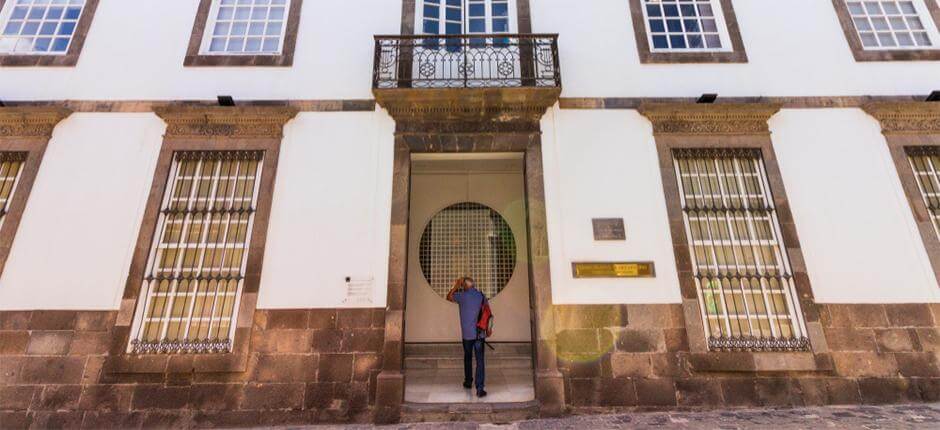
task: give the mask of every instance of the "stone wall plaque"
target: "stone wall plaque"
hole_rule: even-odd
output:
[[[624,222],[622,218],[592,218],[594,240],[601,241],[621,241],[626,240]]]
[[[653,262],[573,262],[572,269],[574,278],[632,278],[655,277],[655,270]]]

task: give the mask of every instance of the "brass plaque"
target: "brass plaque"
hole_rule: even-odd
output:
[[[624,222],[622,218],[592,218],[594,240],[601,241],[616,240],[621,241],[626,240]]]
[[[654,262],[576,262],[572,264],[573,276],[576,278],[632,278],[655,277]]]

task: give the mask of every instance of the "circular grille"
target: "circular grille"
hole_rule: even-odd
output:
[[[419,262],[425,278],[436,293],[442,297],[446,296],[458,277],[469,276],[476,280],[477,288],[489,298],[496,296],[508,283],[512,275],[516,262],[516,247],[514,237],[509,226],[499,213],[480,203],[464,202],[447,207],[436,214],[424,229],[419,246]]]

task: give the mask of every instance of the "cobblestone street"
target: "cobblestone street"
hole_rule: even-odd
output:
[[[783,409],[755,409],[723,410],[703,412],[644,412],[608,415],[571,416],[559,419],[545,419],[524,421],[507,424],[441,423],[406,424],[380,427],[387,429],[426,429],[447,428],[460,429],[559,430],[563,429],[582,430],[630,428],[683,429],[833,429],[940,429],[940,404],[923,404],[918,405],[848,406]],[[365,429],[369,426],[328,426],[317,429]]]

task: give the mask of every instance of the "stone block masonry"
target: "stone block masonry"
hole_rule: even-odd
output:
[[[194,371],[185,365],[191,356],[182,355],[171,358],[163,373],[120,374],[107,372],[105,363],[111,344],[117,311],[0,311],[0,428],[125,428],[183,426],[212,427],[273,425],[325,422],[364,422],[369,420],[375,394],[375,380],[381,366],[385,319],[384,309],[311,309],[307,310],[257,310],[254,315],[247,368],[244,372],[207,373]]]
[[[377,375],[382,367],[385,317],[384,309],[312,309],[308,310],[257,310],[253,319],[247,368],[238,372],[194,372],[185,354],[169,360],[163,373],[110,373],[105,369],[117,312],[73,311],[0,311],[0,428],[53,427],[79,428],[188,426],[209,427],[350,422],[369,422],[374,411]],[[691,352],[682,305],[554,305],[555,342],[553,346],[563,378],[568,409],[576,411],[647,408],[667,409],[898,403],[940,401],[940,304],[830,304],[814,305],[828,345],[816,345],[814,353]]]
[[[940,397],[940,304],[816,304],[828,346],[817,346],[815,353],[690,352],[681,304],[671,305],[645,305],[555,306],[559,367],[565,378],[566,397],[574,410],[633,408],[694,408],[760,406],[802,406],[840,404],[874,404],[912,402],[937,402]]]

